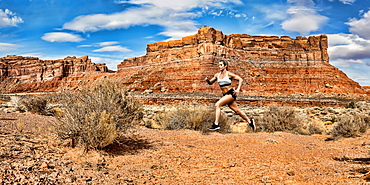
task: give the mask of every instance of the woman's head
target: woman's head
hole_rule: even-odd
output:
[[[225,67],[225,68],[227,71],[229,66],[228,61],[224,60],[220,60],[219,65],[220,69],[224,67]]]

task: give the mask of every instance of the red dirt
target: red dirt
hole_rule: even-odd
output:
[[[53,135],[48,135],[49,121],[54,118],[24,113],[0,113],[0,120],[0,179],[0,183],[4,184],[25,183],[38,183],[45,184],[66,183],[79,184],[83,183],[94,184],[368,184],[370,166],[370,157],[368,152],[370,145],[370,132],[359,138],[348,138],[335,141],[324,141],[330,136],[322,135],[306,136],[280,132],[272,133],[258,133],[222,134],[215,132],[203,136],[200,132],[188,130],[171,131],[167,130],[156,130],[141,127],[137,129],[137,136],[125,141],[119,146],[112,146],[110,151],[92,151],[86,154],[77,148],[73,149],[56,140]],[[20,129],[23,122],[25,125],[24,129]],[[40,127],[44,129],[34,129]]]

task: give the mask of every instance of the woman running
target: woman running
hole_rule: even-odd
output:
[[[221,108],[223,105],[227,105],[237,114],[241,116],[244,120],[248,121],[250,127],[254,130],[256,129],[254,121],[254,119],[248,119],[248,118],[239,108],[236,102],[236,97],[239,95],[241,87],[243,80],[241,77],[235,74],[228,71],[228,63],[226,60],[222,60],[219,62],[219,66],[220,72],[215,74],[213,78],[209,80],[208,77],[204,80],[210,85],[211,85],[217,80],[223,94],[223,97],[215,104],[216,112],[216,116],[214,124],[208,129],[211,130],[216,130],[220,129],[219,122],[219,121],[221,114]],[[238,86],[236,90],[235,89],[231,87],[231,79],[235,79],[239,81]]]

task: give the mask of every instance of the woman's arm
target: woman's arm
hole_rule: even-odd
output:
[[[241,89],[242,83],[243,83],[243,79],[239,76],[233,73],[229,72],[230,79],[234,79],[238,80],[239,84],[238,82],[238,86],[236,90],[235,91],[236,95],[238,95]]]
[[[206,77],[205,81],[210,85],[212,85],[217,79],[217,75],[216,73],[212,79],[208,79],[208,77]]]

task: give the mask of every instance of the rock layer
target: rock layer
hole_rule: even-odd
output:
[[[65,59],[57,60],[41,60],[35,57],[25,57],[12,55],[8,55],[7,57],[0,58],[0,75],[1,81],[0,85],[2,93],[31,92],[48,92],[57,91],[62,88],[75,87],[83,77],[88,76],[91,78],[94,72],[98,73],[105,72],[108,70],[105,64],[98,64],[92,63],[88,56],[78,58],[74,57],[66,57]]]
[[[244,95],[287,94],[302,93],[306,94],[315,93],[338,93],[367,94],[360,85],[346,76],[346,74],[330,64],[327,51],[328,45],[328,39],[326,35],[291,38],[287,36],[256,36],[244,34],[236,34],[226,35],[211,27],[204,26],[199,29],[197,34],[185,37],[180,40],[147,44],[147,52],[144,56],[125,59],[118,67],[118,76],[125,77],[125,82],[132,91],[147,92],[196,92],[219,93],[219,89],[217,85],[210,86],[204,81],[205,77],[211,77],[218,72],[218,62],[222,59],[228,60],[230,64],[230,71],[240,75],[244,80],[243,85]]]
[[[211,27],[204,26],[199,29],[197,34],[166,42],[151,43],[147,45],[147,53],[143,56],[126,59],[118,65],[118,72],[107,74],[108,70],[105,64],[95,64],[86,56],[78,58],[74,57],[69,57],[59,60],[43,60],[33,57],[25,57],[10,55],[6,57],[0,58],[0,87],[2,93],[35,92],[54,92],[66,88],[77,88],[104,76],[117,77],[126,85],[130,91],[152,93],[179,93],[198,92],[216,94],[220,94],[219,86],[215,84],[210,86],[203,80],[207,77],[211,78],[218,70],[218,63],[221,59],[228,60],[230,64],[230,71],[239,75],[244,79],[242,95],[251,96],[287,95],[294,94],[305,96],[311,94],[315,96],[322,93],[335,95],[340,94],[370,94],[369,88],[362,87],[356,82],[347,77],[346,74],[330,64],[327,51],[328,39],[326,35],[291,38],[287,36],[257,36],[245,34],[236,34],[226,35]]]

